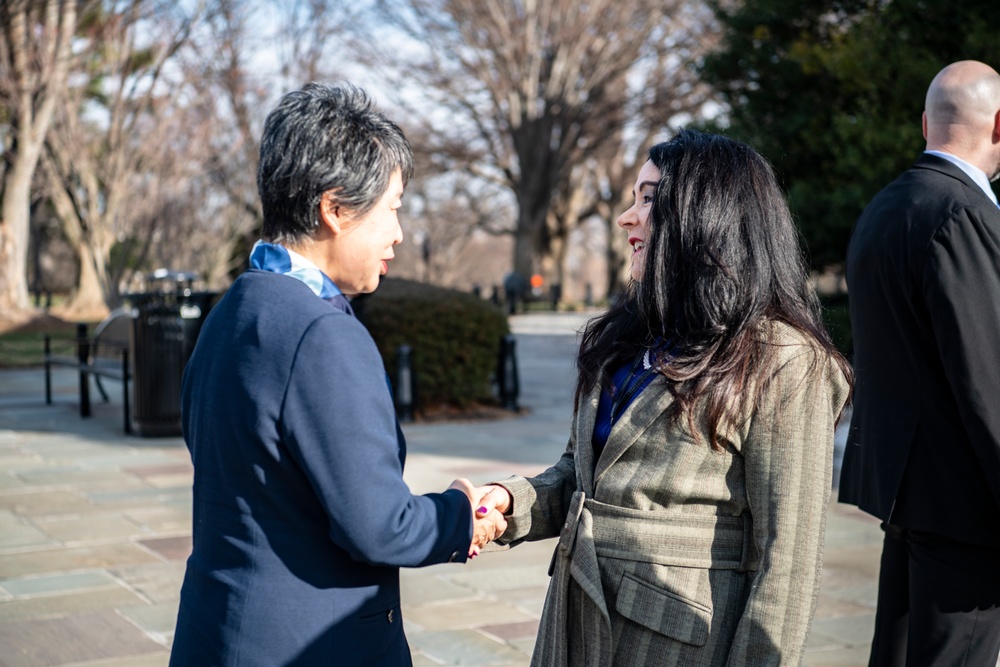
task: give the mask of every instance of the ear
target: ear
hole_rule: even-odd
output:
[[[994,122],[992,134],[992,140],[994,144],[1000,143],[1000,109],[998,109],[994,116]]]
[[[922,133],[923,137],[926,141],[928,137],[928,129],[927,114],[925,110],[922,114]]]
[[[347,221],[346,210],[339,202],[332,192],[327,192],[323,193],[319,206],[319,217],[321,225],[325,227],[332,235],[336,236],[343,230]]]

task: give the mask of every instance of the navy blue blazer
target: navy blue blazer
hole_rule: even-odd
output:
[[[279,274],[251,270],[239,277],[208,316],[183,377],[181,422],[194,467],[193,510],[193,552],[187,563],[170,663],[172,667],[316,665],[361,666],[411,665],[410,654],[402,629],[398,568],[466,560],[472,536],[472,515],[468,498],[459,491],[413,496],[402,478],[406,447],[397,422],[383,364],[370,335],[357,319],[321,300],[301,281]]]
[[[840,481],[840,499],[896,525],[968,543],[1000,548],[1000,413],[995,399],[1000,388],[1000,357],[996,350],[1000,331],[1000,210],[960,168],[939,157],[926,154],[872,200],[856,223],[848,249],[846,269],[850,297],[856,378],[854,408]]]

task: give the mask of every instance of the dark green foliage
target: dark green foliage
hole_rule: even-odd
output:
[[[835,345],[849,360],[853,354],[853,344],[848,296],[847,294],[821,295],[822,313],[823,321]]]
[[[727,127],[713,127],[751,143],[774,164],[788,191],[789,201],[817,269],[843,261],[851,226],[871,197],[912,163],[925,147],[920,128],[926,88],[939,69],[956,60],[975,59],[1000,68],[1000,44],[995,31],[996,0],[747,0],[729,12],[717,12],[726,29],[722,50],[705,61],[701,74],[719,89],[731,109]]]
[[[495,401],[490,378],[496,369],[500,340],[510,331],[505,315],[491,303],[471,294],[401,279],[384,278],[376,292],[355,302],[359,316],[371,333],[376,342],[391,378],[395,384],[397,348],[404,344],[412,347],[412,360],[415,377],[415,390],[418,406],[431,406],[446,403],[464,407],[474,403],[489,403]]]

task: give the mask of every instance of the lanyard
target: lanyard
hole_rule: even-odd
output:
[[[644,369],[642,373],[636,379],[636,374],[644,356],[639,355],[633,363],[625,380],[621,386],[621,391],[616,390],[616,394],[612,404],[610,418],[611,424],[614,425],[620,416],[620,412],[623,412],[641,389],[649,376],[655,372],[655,365],[651,364],[650,368]]]

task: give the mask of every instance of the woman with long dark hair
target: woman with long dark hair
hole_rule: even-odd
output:
[[[493,485],[483,503],[507,514],[508,528],[497,542],[505,545],[560,536],[532,664],[550,666],[666,665],[701,666],[798,665],[818,596],[826,512],[831,486],[834,427],[850,396],[852,371],[824,330],[795,227],[771,165],[747,145],[721,136],[687,131],[652,148],[635,184],[633,205],[618,218],[633,249],[630,284],[622,299],[586,327],[579,352],[574,424],[568,448],[558,463],[535,478],[513,477]]]

